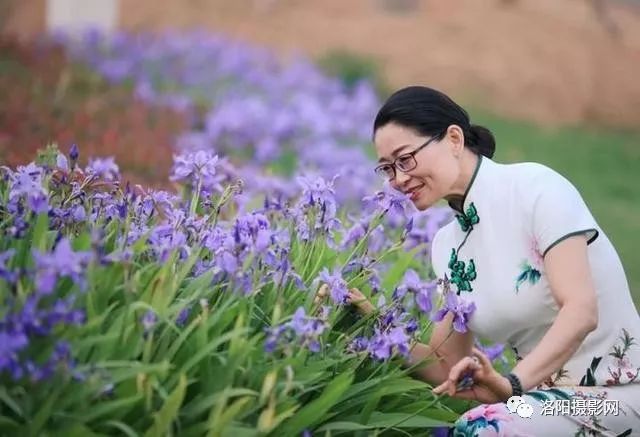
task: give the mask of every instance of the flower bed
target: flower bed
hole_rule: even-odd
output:
[[[9,433],[101,433],[198,435],[209,431],[216,435],[239,432],[245,435],[298,435],[305,431],[337,431],[406,429],[417,434],[457,418],[457,412],[431,395],[427,384],[410,378],[400,364],[412,337],[427,339],[431,320],[456,309],[450,302],[444,305],[434,282],[427,279],[425,264],[414,259],[419,247],[406,251],[412,226],[405,199],[384,191],[365,199],[362,215],[350,221],[338,204],[331,182],[323,179],[301,179],[294,196],[273,198],[261,190],[242,193],[263,206],[249,210],[250,202],[238,201],[240,186],[219,157],[203,152],[178,156],[172,169],[172,179],[183,188],[180,194],[119,185],[117,171],[92,165],[81,167],[78,149],[73,148],[68,156],[49,149],[38,162],[12,170],[3,166],[0,187],[0,276],[2,356],[0,362],[1,429]],[[359,318],[343,302],[347,287],[358,287],[372,297],[380,312],[375,318]],[[322,282],[330,285],[330,299],[314,304],[315,291]],[[383,222],[387,231],[374,237]],[[353,231],[354,225],[364,228],[363,233]]]

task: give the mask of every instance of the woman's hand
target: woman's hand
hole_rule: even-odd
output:
[[[356,288],[351,288],[348,293],[347,300],[348,303],[354,305],[361,314],[366,315],[372,314],[375,310],[375,308],[371,302],[363,295],[361,291]],[[314,298],[314,304],[320,305],[329,294],[329,288],[327,284],[323,284],[318,290]]]
[[[508,379],[495,370],[487,356],[481,351],[475,347],[472,349],[473,357],[465,357],[453,366],[450,370],[449,375],[447,380],[432,390],[434,394],[438,394],[446,393],[450,396],[458,398],[475,400],[485,403],[494,403],[506,401],[510,397],[512,392],[511,385]],[[458,385],[465,382],[471,382],[470,386],[464,387],[458,389]]]
[[[364,315],[368,315],[372,314],[376,310],[373,304],[363,295],[361,291],[356,288],[351,288],[349,291],[347,301],[352,304],[355,305],[358,311],[359,312]]]

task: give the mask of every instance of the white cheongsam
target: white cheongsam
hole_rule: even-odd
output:
[[[525,419],[505,409],[505,404],[482,405],[467,412],[458,422],[454,435],[538,435],[542,436],[605,435],[640,435],[640,318],[634,304],[620,259],[606,235],[596,222],[576,188],[565,178],[550,168],[536,163],[500,164],[481,156],[463,201],[463,211],[457,211],[456,219],[439,230],[432,243],[432,263],[437,276],[450,282],[448,289],[467,301],[473,301],[476,308],[469,321],[469,329],[481,338],[508,344],[521,360],[534,349],[554,322],[559,310],[545,274],[543,259],[547,252],[566,238],[582,234],[586,236],[589,262],[598,300],[598,327],[590,333],[570,360],[536,389],[528,392],[523,398],[535,408],[533,416]],[[575,414],[550,414],[549,407],[566,407],[570,401]],[[583,411],[583,403],[591,407]]]

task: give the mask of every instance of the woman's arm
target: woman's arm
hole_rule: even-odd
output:
[[[418,378],[436,386],[445,381],[448,377],[451,367],[465,357],[471,355],[473,346],[473,334],[468,329],[464,334],[453,330],[453,314],[449,313],[442,321],[436,323],[428,345],[421,343],[417,343],[412,347],[407,364],[410,366],[417,364],[427,358],[429,364],[419,365],[413,373]]]
[[[569,238],[556,245],[545,256],[544,265],[551,291],[560,308],[554,322],[537,346],[522,360],[514,367],[513,372],[520,378],[524,391],[534,388],[560,368],[572,357],[587,335],[598,326],[598,313],[597,298],[591,275],[587,251],[587,237],[578,235]]]
[[[447,379],[452,366],[465,357],[471,355],[473,346],[473,335],[468,329],[464,334],[453,330],[453,313],[448,313],[440,322],[436,322],[428,345],[418,342],[413,344],[410,350],[410,355],[405,364],[409,367],[417,365],[413,373],[416,377],[437,386]],[[377,310],[358,289],[353,288],[349,291],[348,300],[354,304],[360,313],[368,316]],[[327,288],[323,286],[317,293],[316,302],[328,294]]]

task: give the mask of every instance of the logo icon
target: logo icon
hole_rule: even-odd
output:
[[[506,403],[508,409],[512,414],[514,413],[518,414],[522,418],[530,418],[533,414],[533,408],[530,404],[526,403],[524,399],[520,396],[511,396]]]

